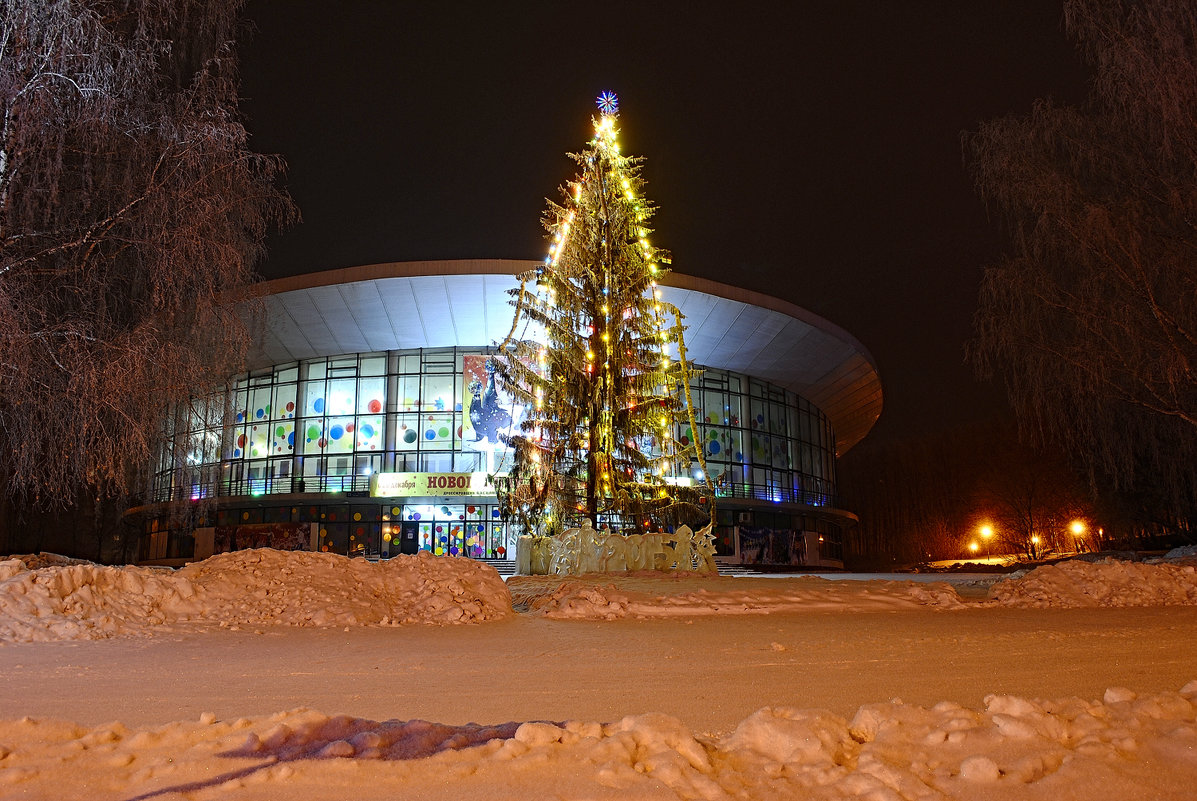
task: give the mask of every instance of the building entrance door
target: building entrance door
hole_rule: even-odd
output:
[[[419,523],[414,521],[403,521],[400,527],[400,553],[404,554],[413,555],[417,553],[419,549]]]

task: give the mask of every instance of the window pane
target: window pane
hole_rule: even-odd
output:
[[[420,375],[400,375],[397,380],[397,404],[400,411],[420,411]]]
[[[380,415],[360,416],[357,421],[355,431],[356,450],[363,451],[381,451],[383,447],[384,417]]]
[[[290,383],[278,385],[274,391],[274,399],[272,403],[272,419],[289,419],[295,417],[296,384]]]
[[[345,453],[353,450],[354,434],[354,418],[350,416],[343,417],[329,417],[327,435],[325,439],[325,450],[329,453]]]
[[[422,409],[427,412],[436,411],[451,411],[454,407],[454,377],[451,373],[447,375],[425,375],[424,380],[424,385],[421,397]]]
[[[377,356],[368,356],[361,359],[359,366],[359,375],[366,376],[378,376],[385,375],[386,371],[386,358],[384,354]]]
[[[415,450],[419,445],[421,436],[420,432],[419,415],[415,414],[400,414],[397,418],[397,433],[395,446],[397,450]]]
[[[379,414],[385,409],[385,378],[359,378],[356,410],[358,414]]]
[[[356,380],[351,379],[333,379],[328,382],[328,415],[348,415],[353,413],[355,409],[356,387]]]

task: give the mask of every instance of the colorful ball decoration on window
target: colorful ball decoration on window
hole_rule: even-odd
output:
[[[368,411],[376,414],[380,412],[382,408],[382,404],[380,400],[376,399],[371,399],[367,405]]]

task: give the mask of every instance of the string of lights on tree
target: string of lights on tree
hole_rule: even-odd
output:
[[[714,500],[701,448],[676,437],[682,424],[698,431],[689,389],[694,372],[686,360],[681,311],[662,299],[659,282],[668,271],[669,253],[649,243],[654,206],[644,197],[640,158],[622,155],[618,139],[618,98],[608,91],[596,98],[600,114],[594,121],[594,135],[581,153],[569,154],[581,171],[561,189],[562,203],[549,202],[543,221],[550,247],[542,265],[523,275],[513,301],[516,311],[511,334],[500,346],[495,371],[504,389],[528,408],[519,435],[510,438],[515,460],[508,474],[495,479],[503,517],[520,522],[526,531],[544,533],[579,524],[583,518],[627,532],[687,524],[698,527],[714,520]]]

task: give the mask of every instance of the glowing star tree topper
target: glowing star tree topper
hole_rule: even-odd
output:
[[[616,124],[618,101],[613,92],[599,94],[593,137],[582,152],[570,155],[581,171],[561,189],[562,203],[549,202],[543,220],[550,248],[542,266],[521,276],[512,331],[494,361],[501,386],[528,407],[519,435],[510,439],[516,454],[509,476],[496,480],[502,512],[530,532],[559,530],[588,520],[627,532],[689,524],[706,525],[714,520],[714,499],[701,449],[679,438],[683,425],[698,431],[688,389],[693,372],[686,361],[681,312],[662,298],[658,280],[667,272],[668,253],[650,244],[653,207],[644,197],[640,158],[621,155]],[[513,338],[516,330],[540,332],[523,339]]]
[[[597,105],[601,113],[605,115],[616,115],[618,112],[618,97],[614,92],[604,91],[596,99]]]

